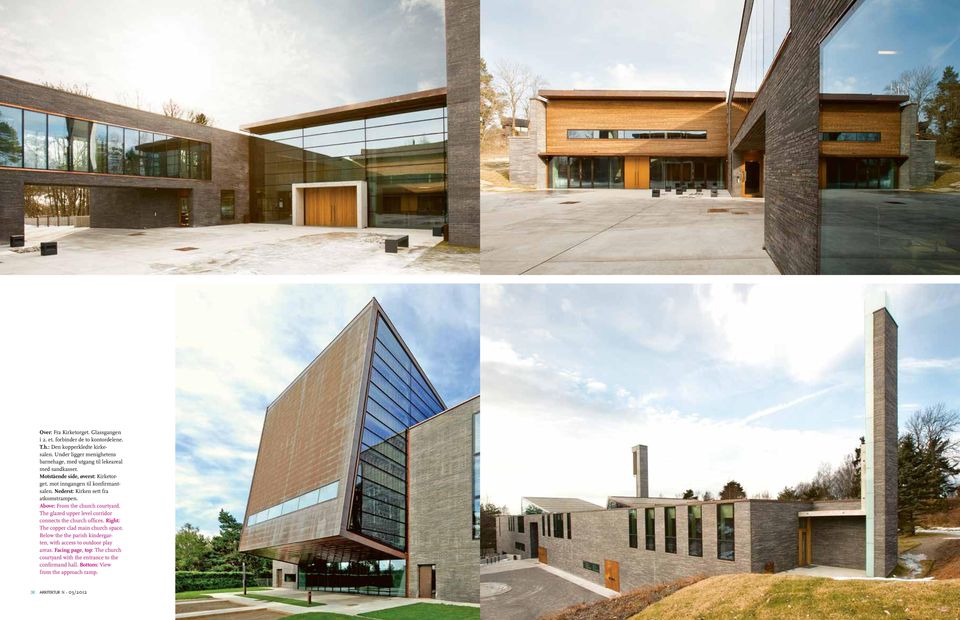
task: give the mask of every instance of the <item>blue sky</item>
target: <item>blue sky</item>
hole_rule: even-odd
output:
[[[218,532],[217,516],[221,507],[242,520],[257,452],[265,408],[375,295],[449,407],[480,392],[479,344],[480,312],[478,285],[230,285],[207,284],[178,286],[177,305],[177,345],[176,518],[177,528],[188,522],[209,534]]]
[[[547,79],[550,88],[647,89],[679,89],[728,90],[730,82],[743,6],[738,0],[648,0],[629,2],[621,0],[594,0],[588,3],[577,0],[484,0],[481,4],[481,53],[492,70],[501,61],[522,63]]]
[[[80,3],[68,0],[0,0],[0,73],[32,82],[86,83],[94,97],[133,106],[139,97],[142,106],[157,113],[170,97],[186,108],[199,109],[215,120],[218,127],[234,130],[245,123],[446,85],[443,0],[200,0],[86,0]]]
[[[606,496],[632,493],[630,447],[642,443],[650,446],[650,493],[671,497],[687,488],[717,492],[731,477],[741,481],[750,495],[766,491],[775,495],[782,487],[811,477],[821,463],[838,464],[864,434],[864,297],[871,291],[856,284],[793,282],[750,286],[717,285],[599,285],[483,286],[482,364],[485,435],[507,438],[504,442],[485,442],[482,464],[483,498],[518,509],[521,496],[577,496],[602,503]],[[901,421],[915,409],[942,401],[952,408],[960,408],[960,286],[888,286],[889,306],[900,327],[899,398]]]
[[[886,86],[903,71],[922,66],[934,66],[937,70],[938,80],[946,64],[960,69],[960,4],[954,0],[924,0],[920,2],[905,2],[894,0],[865,0],[830,40],[823,52],[823,87],[826,92],[883,93]]]

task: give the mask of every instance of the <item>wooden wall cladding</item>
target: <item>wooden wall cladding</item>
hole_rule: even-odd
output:
[[[821,142],[821,153],[827,156],[885,157],[895,157],[900,155],[901,112],[899,104],[893,103],[858,102],[854,103],[832,102],[824,102],[821,107],[820,124],[820,132],[881,132],[881,142]]]
[[[681,101],[659,100],[613,101],[591,100],[553,100],[547,106],[547,153],[561,155],[589,155],[692,156],[725,157],[727,153],[727,109],[725,101]],[[567,129],[600,129],[703,130],[708,131],[707,140],[567,140]]]

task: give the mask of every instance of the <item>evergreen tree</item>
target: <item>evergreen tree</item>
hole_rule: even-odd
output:
[[[746,498],[746,492],[740,483],[734,480],[731,480],[724,486],[719,495],[719,499],[724,500],[741,499]]]
[[[801,499],[800,495],[795,488],[791,487],[783,487],[785,488],[779,492],[777,499],[780,501],[798,501]]]
[[[899,528],[901,532],[912,536],[916,533],[916,515],[921,510],[924,491],[928,477],[924,470],[924,465],[922,455],[916,446],[912,436],[908,434],[900,438],[898,448],[898,465],[899,469],[898,484],[898,516]]]
[[[682,495],[682,499],[689,500],[696,500],[697,496],[695,492],[691,489],[687,489]]]
[[[938,136],[938,147],[943,149],[955,155],[960,155],[960,77],[953,66],[947,66],[941,79],[938,83],[936,92],[927,107],[927,115],[931,122],[931,126]]]

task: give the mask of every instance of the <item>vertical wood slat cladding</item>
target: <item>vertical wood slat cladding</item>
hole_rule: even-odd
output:
[[[308,188],[304,190],[304,224],[310,226],[349,227],[357,227],[357,190],[355,186]]]
[[[328,483],[339,480],[341,497],[353,482],[346,479],[350,454],[356,445],[355,430],[369,330],[371,307],[357,317],[318,358],[268,407],[248,502],[248,516]]]
[[[898,104],[824,102],[821,109],[820,124],[820,132],[881,132],[881,142],[821,142],[821,152],[827,156],[886,157],[896,157],[900,155],[901,112]]]
[[[725,157],[727,150],[727,105],[721,101],[709,101],[613,100],[564,100],[551,100],[547,108],[547,122],[546,143],[548,153],[574,155],[659,155],[708,156]],[[567,129],[602,129],[707,130],[707,140],[567,140]]]

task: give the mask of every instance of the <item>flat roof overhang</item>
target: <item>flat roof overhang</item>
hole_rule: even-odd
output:
[[[866,516],[866,512],[861,509],[856,509],[854,510],[822,510],[802,511],[798,513],[798,516],[802,518],[807,517],[853,517]]]
[[[540,90],[537,95],[548,100],[559,100],[563,99],[576,100],[669,100],[692,101],[726,101],[728,95],[722,91],[667,91],[645,90]]]
[[[844,102],[851,103],[856,102],[879,103],[902,104],[909,102],[910,98],[906,95],[884,95],[862,94],[830,93],[822,93],[820,96],[820,101],[825,102]]]
[[[342,531],[340,535],[318,539],[287,543],[282,545],[255,549],[241,547],[240,551],[266,558],[297,564],[314,560],[337,561],[350,561],[400,559],[405,558],[405,554],[375,541],[348,531]]]
[[[352,104],[252,123],[240,127],[241,130],[260,135],[289,130],[350,120],[356,120],[422,110],[445,106],[447,101],[447,88],[442,88],[415,92],[387,98]]]

